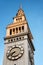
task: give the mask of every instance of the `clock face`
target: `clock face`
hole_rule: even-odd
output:
[[[15,46],[10,47],[8,51],[7,50],[7,54],[6,54],[8,59],[11,60],[16,60],[20,58],[21,56],[22,58],[22,56],[24,52],[24,51],[23,47],[15,45]]]

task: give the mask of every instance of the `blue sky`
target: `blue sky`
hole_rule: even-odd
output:
[[[34,37],[33,42],[35,48],[34,57],[34,61],[35,65],[43,65],[43,0],[0,0],[0,65],[3,65],[3,61],[4,51],[4,39],[6,32],[6,26],[14,21],[13,20],[12,18],[16,15],[16,14],[19,8],[20,8],[20,4],[22,4],[22,9],[23,9],[27,20],[31,31],[33,36]]]

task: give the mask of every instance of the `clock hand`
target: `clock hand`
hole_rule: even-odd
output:
[[[10,54],[12,55],[17,51],[14,51]]]
[[[13,53],[10,52],[8,56],[12,56],[16,51],[11,52]]]

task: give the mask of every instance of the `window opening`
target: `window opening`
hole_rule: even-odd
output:
[[[10,29],[10,35],[12,35],[12,29]]]
[[[18,33],[18,28],[16,28],[16,33]]]
[[[24,26],[22,26],[22,31],[24,31]]]
[[[18,41],[18,38],[17,39]]]
[[[7,41],[10,42],[10,39]]]
[[[15,42],[15,37],[14,40]]]
[[[19,40],[21,40],[21,37],[19,37]]]
[[[14,65],[16,65],[15,63]]]
[[[14,39],[11,39],[11,43],[13,40]]]
[[[13,27],[13,35],[15,33],[15,29]]]
[[[19,32],[21,32],[21,27],[19,27]]]

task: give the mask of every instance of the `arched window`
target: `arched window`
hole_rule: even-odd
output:
[[[15,34],[15,28],[13,28],[13,34]]]
[[[21,32],[21,27],[19,27],[19,32]]]
[[[10,29],[10,35],[12,35],[12,29]]]
[[[24,33],[24,26],[22,26],[22,30]]]
[[[16,33],[18,33],[18,28],[16,28]]]

